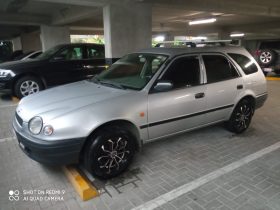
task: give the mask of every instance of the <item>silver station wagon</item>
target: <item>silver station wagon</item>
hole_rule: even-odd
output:
[[[115,63],[107,70],[92,79],[78,82],[54,88],[23,98],[17,108],[13,124],[21,149],[32,159],[47,164],[63,164],[78,163],[83,164],[88,171],[99,178],[110,178],[118,175],[127,168],[137,150],[144,144],[157,139],[221,122],[225,122],[228,129],[233,132],[240,133],[247,130],[255,110],[263,105],[267,97],[266,81],[262,71],[251,55],[244,49],[240,47],[206,47],[204,48],[153,48],[126,55]]]

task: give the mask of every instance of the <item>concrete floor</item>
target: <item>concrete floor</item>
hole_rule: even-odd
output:
[[[160,201],[162,205],[157,205],[157,209],[230,210],[234,209],[247,210],[280,210],[280,149],[278,149],[280,138],[279,132],[280,104],[279,94],[280,90],[280,81],[268,81],[269,98],[264,107],[256,112],[250,127],[246,132],[240,135],[236,135],[229,132],[220,125],[213,126],[152,143],[144,147],[143,151],[137,154],[133,163],[128,171],[119,177],[106,182],[94,181],[102,193],[100,197],[85,202],[81,201],[60,168],[53,168],[42,165],[28,158],[19,149],[11,127],[11,122],[16,105],[6,96],[0,96],[0,169],[1,173],[0,180],[0,210],[17,209],[74,209],[95,209],[99,210],[106,209],[116,210],[121,209],[131,209],[136,207],[140,209],[151,208],[149,201]],[[19,190],[19,201],[9,201],[9,190]],[[239,164],[235,169],[225,172],[225,168],[235,164]],[[198,185],[203,177],[211,177],[202,184]],[[217,177],[208,175],[213,172],[217,175],[222,170],[223,174]],[[189,190],[179,188],[188,184],[192,186]],[[244,161],[253,155],[255,158],[248,163]],[[45,195],[49,190],[55,190],[55,194]],[[267,152],[260,156],[256,156],[261,151]],[[50,200],[54,198],[64,200],[60,201]],[[169,196],[167,203],[163,197]],[[271,151],[266,150],[272,144]],[[30,201],[24,201],[27,197]]]

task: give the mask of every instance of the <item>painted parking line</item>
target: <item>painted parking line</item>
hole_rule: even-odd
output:
[[[0,139],[0,143],[8,141],[11,141],[15,139],[17,137],[7,137],[9,138],[4,138]]]
[[[143,209],[148,210],[152,210],[161,206],[169,202],[170,201],[175,199],[182,195],[183,195],[209,182],[238,168],[246,164],[274,151],[278,149],[280,149],[280,142],[277,142],[277,143],[256,152],[226,166],[212,172],[193,181],[183,185],[173,190],[158,197],[139,206],[132,209],[133,210],[141,210]]]
[[[14,107],[18,105],[19,104],[11,104],[7,105],[4,105],[0,106],[0,110],[2,108]]]
[[[273,81],[280,81],[280,77],[266,77],[266,80]]]

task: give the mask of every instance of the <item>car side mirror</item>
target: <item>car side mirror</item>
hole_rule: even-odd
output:
[[[161,80],[162,81],[158,81],[156,85],[154,86],[154,90],[157,92],[162,92],[170,90],[173,88],[173,83],[171,81],[167,81]]]

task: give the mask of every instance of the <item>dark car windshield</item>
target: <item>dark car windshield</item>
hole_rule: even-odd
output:
[[[44,52],[40,55],[37,57],[35,58],[38,60],[43,60],[51,58],[57,51],[61,49],[61,46],[59,45],[54,47],[53,47]]]
[[[153,54],[143,53],[135,53],[127,55],[116,62],[107,70],[103,72],[97,76],[93,79],[94,82],[116,87],[117,88],[131,89],[140,90],[146,86],[146,85],[157,71],[158,71],[161,66],[166,60],[168,56],[164,55]]]

